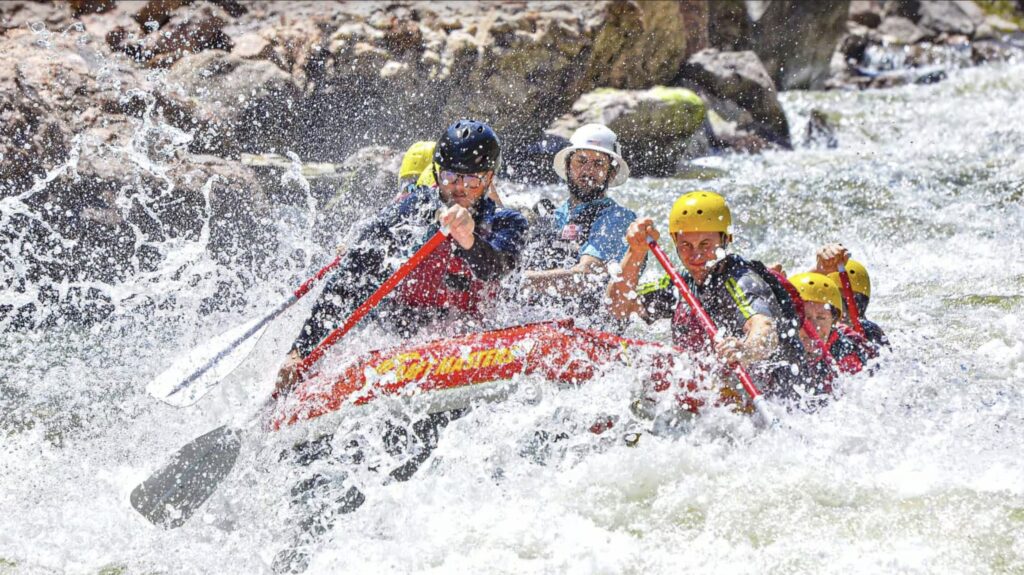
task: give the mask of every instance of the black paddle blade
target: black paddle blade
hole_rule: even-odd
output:
[[[208,499],[234,466],[241,447],[239,430],[222,426],[189,443],[176,453],[169,463],[133,490],[130,499],[133,507],[155,525],[170,529],[180,526]]]

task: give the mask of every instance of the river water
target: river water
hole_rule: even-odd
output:
[[[705,180],[634,180],[614,193],[634,210],[662,221],[673,198],[698,185],[723,192],[733,204],[739,252],[798,271],[811,267],[816,245],[841,240],[872,271],[873,295],[869,316],[886,328],[894,345],[878,374],[847,379],[843,399],[814,414],[789,414],[786,427],[759,432],[743,415],[711,413],[680,439],[644,435],[636,447],[584,433],[572,435],[542,463],[519,452],[534,428],[587,426],[598,413],[621,412],[637,376],[620,369],[585,387],[482,406],[449,427],[433,457],[410,482],[383,485],[363,476],[366,504],[339,521],[314,556],[309,572],[554,573],[1024,573],[1024,131],[1024,65],[1004,65],[955,71],[944,83],[871,92],[792,92],[781,95],[798,141],[812,107],[838,121],[836,149],[798,144],[796,151],[703,160]],[[289,538],[288,486],[304,472],[276,455],[308,431],[250,437],[232,477],[196,516],[176,531],[156,529],[131,508],[128,493],[181,445],[223,422],[244,420],[268,393],[273,370],[302,319],[305,307],[283,317],[245,365],[224,385],[193,408],[173,409],[147,396],[144,385],[179,354],[281,298],[317,258],[248,289],[246,303],[230,311],[206,312],[201,300],[248,272],[214,263],[194,241],[162,246],[166,265],[142,278],[103,288],[119,303],[110,318],[89,328],[65,326],[1,335],[0,573],[262,573]],[[310,247],[305,218],[281,218],[281,240],[288,246]],[[508,187],[512,200],[562,193],[558,188],[527,191]],[[368,425],[376,414],[371,410],[352,417]],[[638,330],[665,339],[664,326]]]

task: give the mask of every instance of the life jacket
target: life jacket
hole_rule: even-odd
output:
[[[404,305],[413,308],[455,309],[470,313],[477,313],[480,302],[496,294],[498,287],[497,282],[486,282],[476,279],[467,263],[456,254],[456,245],[450,237],[416,267],[396,289],[395,298]]]
[[[868,359],[863,351],[867,340],[855,332],[848,334],[844,333],[839,329],[833,329],[827,343],[827,347],[834,360],[839,371],[850,374],[858,373],[862,370]]]
[[[845,323],[841,323],[836,326],[836,331],[840,332],[845,338],[857,346],[858,355],[862,358],[864,363],[879,356],[879,346],[865,336],[856,331],[853,327]]]
[[[761,262],[747,260],[730,253],[711,269],[707,291],[720,293],[725,290],[724,282],[735,266],[745,266],[762,279],[769,288],[779,307],[780,317],[774,319],[780,348],[770,358],[776,365],[761,373],[755,373],[762,370],[752,370],[751,375],[764,392],[785,397],[793,397],[792,387],[797,383],[812,378],[811,385],[817,386],[806,360],[805,351],[798,335],[802,322],[793,298],[778,278]],[[676,345],[691,350],[711,350],[711,342],[696,316],[682,299],[677,306],[673,319],[673,339]],[[742,337],[743,333],[731,333],[736,337]]]
[[[537,248],[538,256],[530,267],[538,269],[558,269],[571,267],[579,261],[581,248],[588,242],[593,225],[603,211],[615,205],[614,201],[609,198],[603,198],[586,203],[577,210],[569,209],[570,216],[566,223],[561,228],[555,228],[553,220],[546,233],[541,235]]]

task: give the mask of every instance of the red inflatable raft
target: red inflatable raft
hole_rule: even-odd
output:
[[[348,405],[361,405],[383,396],[416,397],[481,387],[485,384],[510,380],[519,375],[539,374],[548,381],[570,384],[579,384],[590,380],[603,368],[613,364],[631,365],[635,358],[642,357],[645,365],[650,367],[655,391],[663,391],[670,387],[669,376],[674,359],[681,352],[671,346],[626,338],[603,332],[574,327],[572,319],[524,325],[428,342],[412,346],[371,352],[349,363],[337,378],[312,377],[296,389],[285,402],[274,423],[275,429],[336,411]],[[692,381],[678,387],[686,391],[679,399],[695,409],[703,402],[687,395],[698,388]]]

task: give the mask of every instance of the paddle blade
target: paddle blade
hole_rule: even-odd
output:
[[[235,370],[249,355],[257,345],[268,324],[256,328],[265,319],[261,318],[247,323],[221,335],[177,360],[174,364],[154,379],[147,387],[147,391],[156,398],[175,407],[186,407],[194,404]]]
[[[241,447],[239,430],[222,426],[192,441],[178,451],[168,464],[135,488],[130,497],[132,506],[154,524],[169,529],[179,527],[208,499],[234,466]]]

